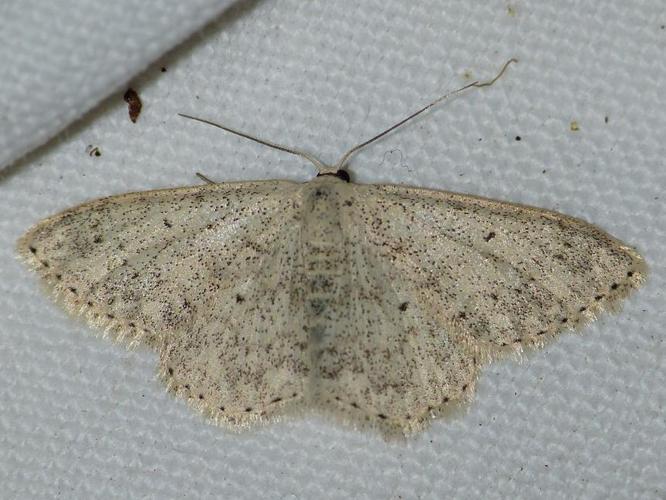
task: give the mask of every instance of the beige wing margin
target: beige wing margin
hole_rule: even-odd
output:
[[[603,310],[617,308],[621,300],[645,280],[647,266],[637,251],[588,222],[551,211],[455,193],[389,185],[358,186],[358,198],[365,201],[360,223],[365,241],[385,263],[411,285],[424,314],[474,343],[482,354],[492,356],[526,346],[538,346],[563,330],[577,327],[592,320]]]

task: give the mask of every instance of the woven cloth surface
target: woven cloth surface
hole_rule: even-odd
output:
[[[666,375],[665,371],[666,207],[666,93],[666,8],[662,0],[467,2],[448,0],[401,1],[240,1],[225,11],[223,2],[113,2],[80,0],[67,11],[66,2],[6,2],[0,14],[0,156],[0,291],[0,483],[7,498],[361,498],[365,499],[512,498],[664,498],[666,494]],[[236,435],[211,425],[167,393],[155,377],[156,354],[144,351],[127,351],[100,338],[82,322],[70,318],[42,292],[35,276],[15,258],[15,240],[36,221],[85,200],[123,192],[197,184],[197,170],[217,181],[276,178],[306,181],[315,169],[299,159],[181,118],[176,113],[194,114],[312,152],[328,162],[447,90],[493,75],[510,56],[519,59],[494,86],[461,94],[359,153],[349,164],[355,181],[401,183],[470,193],[548,208],[588,220],[638,248],[650,265],[649,281],[614,315],[605,315],[579,333],[565,334],[542,350],[489,365],[481,375],[473,404],[462,415],[435,421],[429,429],[404,442],[390,442],[310,415]],[[123,93],[130,86],[137,91],[144,105],[136,124],[130,121]]]

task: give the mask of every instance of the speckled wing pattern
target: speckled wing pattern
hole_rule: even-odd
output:
[[[574,328],[595,318],[601,310],[612,309],[644,280],[647,270],[644,260],[635,250],[587,222],[548,210],[455,193],[389,185],[359,186],[359,198],[367,199],[363,238],[375,250],[377,261],[388,263],[387,281],[395,284],[398,280],[410,283],[413,291],[404,298],[419,297],[415,306],[432,312],[431,316],[472,342],[479,353],[493,357],[511,345],[534,345],[566,328]]]
[[[565,329],[579,327],[605,309],[611,309],[646,277],[646,264],[637,252],[587,222],[545,210],[453,193],[400,186],[352,184],[334,176],[322,176],[305,184],[277,181],[220,184],[121,195],[90,202],[40,222],[19,241],[19,251],[72,312],[81,313],[115,339],[158,349],[161,376],[169,389],[218,423],[238,428],[311,407],[355,425],[376,427],[387,436],[419,431],[433,417],[470,400],[481,365],[505,353],[541,345]]]
[[[529,347],[539,347],[563,330],[576,328],[594,319],[603,309],[616,309],[621,299],[644,281],[647,269],[639,253],[587,222],[551,211],[460,194],[394,185],[360,185],[330,182],[313,190],[314,208],[307,211],[306,225],[321,225],[322,233],[338,235],[338,242],[327,240],[334,261],[344,262],[326,304],[333,310],[321,323],[313,348],[318,354],[313,359],[314,379],[318,385],[313,402],[356,424],[368,423],[388,435],[414,432],[424,427],[430,419],[470,401],[480,367],[494,358]]]
[[[307,367],[303,360],[304,332],[293,327],[300,313],[289,295],[289,282],[299,250],[300,211],[294,200],[302,185],[286,181],[217,184],[188,188],[123,194],[86,203],[40,222],[19,241],[19,252],[33,266],[70,312],[83,314],[91,324],[105,329],[105,335],[131,345],[145,344],[160,352],[160,375],[170,390],[219,422],[242,424],[270,414],[271,404],[302,394]]]

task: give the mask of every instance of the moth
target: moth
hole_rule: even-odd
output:
[[[41,221],[19,240],[18,251],[71,313],[80,314],[116,342],[155,349],[159,355],[159,376],[169,389],[218,424],[237,430],[311,408],[357,427],[371,426],[388,436],[409,434],[424,428],[432,418],[470,401],[480,369],[489,361],[524,348],[541,346],[564,330],[578,328],[606,309],[612,309],[644,280],[648,268],[636,251],[590,223],[552,211],[462,194],[396,185],[353,184],[345,167],[350,155],[452,94],[446,95],[350,151],[332,168],[304,153],[204,120],[184,115],[312,161],[321,172],[306,184],[279,180],[221,183],[125,194],[91,201]],[[494,84],[512,60],[488,83],[475,82],[453,92]]]

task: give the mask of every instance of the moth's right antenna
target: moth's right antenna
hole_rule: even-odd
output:
[[[491,80],[484,82],[475,81],[440,97],[374,137],[354,147],[344,154],[340,161],[332,169],[322,161],[310,154],[300,150],[272,142],[232,128],[227,126],[204,119],[181,113],[178,113],[179,116],[196,121],[211,125],[236,135],[256,142],[268,147],[295,155],[299,156],[309,161],[318,169],[320,174],[326,172],[335,172],[341,170],[352,155],[362,148],[384,136],[445,99],[472,87],[476,87],[480,88],[493,85],[505,72],[510,63],[518,63],[517,59],[513,58],[506,62],[497,75]],[[211,181],[198,174],[202,178],[208,182],[212,182]]]
[[[452,96],[472,87],[480,88],[493,85],[505,72],[508,66],[512,63],[518,63],[517,59],[511,57],[503,66],[497,75],[491,80],[484,82],[475,81],[448,93],[438,98],[417,111],[380,133],[368,140],[355,146],[345,153],[335,166],[335,170],[343,169],[345,164],[354,153],[373,142],[379,139],[432,107],[444,100]]]

